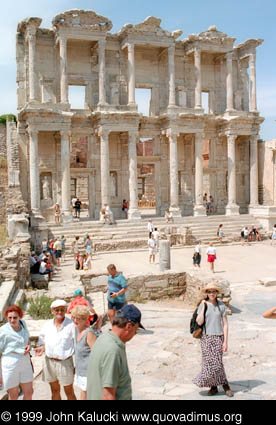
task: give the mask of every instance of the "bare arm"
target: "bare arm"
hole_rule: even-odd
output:
[[[96,335],[91,332],[88,332],[87,336],[86,341],[90,348],[91,350],[96,340]]]
[[[202,301],[203,307],[201,311],[198,315],[196,321],[199,326],[201,326],[204,322],[204,315],[206,307],[206,301],[204,300]]]
[[[269,319],[276,319],[276,306],[272,308],[263,313],[263,317]]]
[[[102,400],[116,400],[116,389],[111,387],[104,387],[103,389]]]
[[[223,347],[223,352],[227,352],[228,348],[228,322],[227,315],[226,315],[222,317],[223,325],[224,338]]]

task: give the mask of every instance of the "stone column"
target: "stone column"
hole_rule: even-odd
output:
[[[206,215],[206,209],[203,204],[203,161],[202,148],[203,150],[202,141],[202,133],[196,133],[195,136],[195,199],[194,212],[194,216],[201,216]]]
[[[169,210],[172,212],[173,216],[181,216],[181,212],[179,208],[179,193],[178,170],[178,134],[170,132],[168,135],[169,139],[169,145],[170,167],[170,206]]]
[[[34,29],[31,33],[29,30],[27,37],[28,38],[29,54],[29,67],[28,71],[29,75],[29,100],[31,101],[36,100],[36,71],[35,67],[36,61],[36,33]]]
[[[40,209],[40,182],[38,154],[38,130],[31,129],[30,127],[28,131],[29,135],[29,155],[30,187],[31,209],[33,213],[39,213]]]
[[[128,104],[131,105],[135,105],[135,47],[133,43],[129,43],[128,46]]]
[[[98,46],[99,66],[99,101],[98,105],[100,106],[106,104],[106,96],[105,75],[105,39],[100,39],[98,42]]]
[[[237,136],[231,134],[227,136],[227,145],[228,167],[228,203],[226,207],[226,215],[239,215],[239,208],[236,202],[236,175],[235,152],[235,141]]]
[[[129,132],[128,147],[129,169],[129,201],[128,218],[129,220],[136,219],[141,219],[141,215],[138,206],[138,199],[137,176],[137,155],[136,151],[137,133],[133,132]]]
[[[109,205],[110,201],[110,176],[109,153],[109,132],[105,131],[101,131],[100,136],[100,153],[101,175],[101,208],[104,208],[105,204]]]
[[[252,112],[256,112],[257,110],[256,90],[256,53],[253,53],[249,55],[249,71],[250,91],[250,111]]]
[[[255,207],[259,205],[258,198],[258,135],[252,135],[250,139],[250,203],[249,207]]]
[[[226,106],[226,110],[229,111],[234,109],[233,87],[233,83],[232,64],[232,52],[227,52],[226,57],[227,72],[226,85],[227,99]]]
[[[61,137],[61,200],[62,198],[61,206],[63,217],[63,221],[67,222],[72,220],[72,215],[70,210],[71,196],[71,189],[70,166],[70,152],[69,131],[60,131]]]
[[[174,107],[176,106],[175,91],[175,59],[174,57],[175,53],[175,49],[174,45],[168,48],[168,62],[169,82],[169,107]]]
[[[196,79],[195,96],[195,108],[200,109],[202,108],[202,97],[201,93],[202,89],[201,82],[201,51],[198,49],[197,48],[194,52],[194,62]]]
[[[60,89],[61,103],[68,103],[68,89],[67,68],[67,40],[63,38],[62,37],[59,41],[60,47]]]

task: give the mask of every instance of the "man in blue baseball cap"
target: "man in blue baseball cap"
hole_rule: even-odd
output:
[[[131,378],[129,372],[125,346],[126,342],[130,341],[137,333],[139,327],[144,329],[141,323],[141,311],[135,306],[131,304],[123,306],[117,313],[112,323],[112,330],[100,336],[96,341],[91,352],[89,359],[87,382],[87,400],[132,400]]]

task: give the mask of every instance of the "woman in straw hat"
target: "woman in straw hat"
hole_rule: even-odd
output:
[[[225,392],[228,397],[232,397],[233,395],[228,383],[225,372],[223,362],[223,353],[228,351],[228,325],[226,308],[223,302],[219,301],[217,299],[221,294],[221,290],[216,283],[209,283],[203,290],[203,294],[204,298],[199,302],[197,322],[200,326],[205,322],[201,339],[202,359],[202,366],[201,371],[193,381],[198,387],[211,387],[207,394],[211,396],[218,393],[218,385],[222,385]]]

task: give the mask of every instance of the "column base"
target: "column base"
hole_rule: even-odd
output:
[[[206,208],[202,205],[195,205],[194,208],[194,216],[206,216]]]
[[[128,103],[127,106],[130,111],[132,111],[137,112],[138,110],[138,105],[135,103]]]
[[[236,204],[231,204],[229,205],[230,204],[226,205],[225,215],[228,216],[236,216],[240,215],[239,212],[239,206]]]
[[[69,211],[63,211],[62,214],[62,219],[63,223],[69,223],[73,222],[73,217],[71,212]]]
[[[140,209],[129,209],[128,212],[128,220],[141,220],[141,214],[139,210]]]
[[[172,215],[172,217],[182,217],[181,211],[179,207],[171,207],[170,206],[169,211]]]

